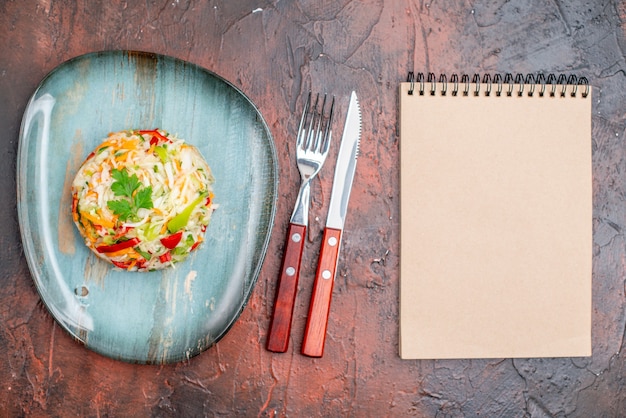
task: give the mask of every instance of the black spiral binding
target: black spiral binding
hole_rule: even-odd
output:
[[[408,94],[412,95],[417,91],[419,95],[437,95],[437,83],[442,84],[439,91],[442,96],[449,94],[453,96],[460,94],[464,96],[474,95],[479,96],[482,90],[485,96],[491,96],[493,89],[495,96],[522,97],[525,91],[529,97],[536,93],[543,98],[546,94],[550,97],[566,97],[567,86],[573,86],[569,96],[576,97],[579,87],[585,87],[580,96],[586,99],[590,90],[588,79],[583,77],[559,75],[549,74],[547,77],[541,73],[536,76],[532,74],[527,75],[506,73],[504,77],[500,74],[484,74],[481,80],[480,74],[474,74],[471,80],[469,75],[463,73],[460,78],[456,73],[452,74],[449,81],[445,74],[441,74],[438,79],[434,73],[428,73],[425,77],[423,73],[408,72],[407,80],[410,84]],[[473,84],[473,91],[469,92]]]

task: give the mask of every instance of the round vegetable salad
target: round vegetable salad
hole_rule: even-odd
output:
[[[198,150],[184,141],[159,129],[122,131],[110,134],[87,158],[78,171],[72,185],[72,213],[74,221],[89,248],[99,257],[122,269],[130,271],[151,271],[165,268],[183,260],[202,243],[214,209],[212,185],[214,178],[208,165]]]

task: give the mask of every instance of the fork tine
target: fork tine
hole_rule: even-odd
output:
[[[329,149],[330,144],[332,135],[331,123],[333,118],[334,110],[335,97],[333,95],[331,103],[329,113],[323,132],[323,136],[321,150],[322,153],[326,153]]]
[[[314,150],[315,152],[319,152],[323,141],[323,134],[322,136],[323,131],[321,130],[322,122],[324,118],[324,111],[326,106],[326,102],[327,96],[325,93],[322,104],[321,109],[322,110],[316,109],[317,118],[316,131],[315,129],[314,141],[311,145],[310,149]]]
[[[307,129],[305,142],[302,147],[305,149],[310,149],[312,144],[315,140],[316,132],[314,127],[319,116],[318,110],[319,92],[316,96],[315,102],[311,110],[311,116],[309,122],[308,128]]]
[[[309,93],[302,112],[302,116],[300,122],[297,135],[297,140],[296,144],[298,148],[299,147],[302,146],[304,137],[306,136],[301,135],[304,133],[304,129],[311,100],[312,93],[310,91]]]

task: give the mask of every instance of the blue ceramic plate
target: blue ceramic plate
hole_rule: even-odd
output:
[[[110,357],[130,362],[158,364],[187,359],[203,351],[223,337],[239,316],[250,296],[261,268],[273,223],[278,184],[276,155],[270,132],[258,110],[242,93],[220,77],[193,64],[169,57],[141,52],[111,51],[84,55],[60,65],[42,81],[27,106],[22,123],[18,154],[18,212],[24,249],[31,272],[43,302],[60,325],[90,349]],[[89,153],[111,132],[129,129],[147,129],[161,128],[182,138],[199,149],[209,164],[216,179],[214,201],[219,205],[206,232],[206,241],[188,259],[172,268],[156,272],[142,273],[121,271],[99,259],[87,249],[71,219],[70,185],[79,166]]]

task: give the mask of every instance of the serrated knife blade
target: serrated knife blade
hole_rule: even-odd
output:
[[[361,114],[359,102],[354,90],[351,95],[342,138],[336,164],[328,216],[324,232],[307,320],[301,352],[305,355],[312,357],[321,357],[323,354],[332,294],[343,230],[353,181],[355,173],[361,134]]]

